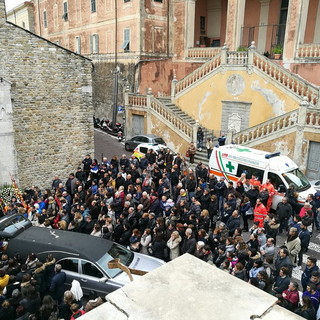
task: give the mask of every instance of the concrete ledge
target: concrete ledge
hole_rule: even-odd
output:
[[[225,319],[249,320],[252,315],[264,316],[260,319],[286,319],[297,320],[302,318],[280,307],[274,305],[276,298],[255,287],[208,264],[190,255],[186,254],[161,267],[116,291],[106,296],[107,302],[101,306],[82,316],[82,320],[134,319],[138,320],[165,319],[184,319],[193,318],[199,320],[206,320],[210,319],[219,320]]]

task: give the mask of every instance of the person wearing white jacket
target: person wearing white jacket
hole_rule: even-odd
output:
[[[180,256],[180,244],[182,240],[180,235],[178,231],[173,231],[169,240],[167,241],[167,245],[170,250],[170,260],[172,260]]]
[[[141,247],[140,252],[140,253],[148,255],[148,253],[147,249],[149,245],[151,242],[152,238],[151,233],[151,229],[147,228],[144,232],[140,240]]]

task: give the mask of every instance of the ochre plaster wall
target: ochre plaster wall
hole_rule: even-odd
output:
[[[281,152],[282,155],[286,155],[292,159],[293,158],[294,146],[295,144],[296,132],[281,136],[273,140],[253,146],[253,148],[261,150],[268,152]]]
[[[162,137],[169,147],[173,150],[178,153],[178,152],[183,156],[185,156],[186,151],[188,147],[188,142],[186,141],[179,135],[173,130],[169,128],[166,124],[162,122],[160,117],[155,117],[154,115],[150,114],[149,113],[149,117],[150,133],[158,135]]]
[[[284,91],[275,86],[270,82],[264,80],[256,74],[249,75],[246,71],[225,71],[225,74],[219,73],[211,77],[176,99],[176,104],[189,115],[200,122],[200,124],[209,129],[214,130],[221,130],[222,101],[228,101],[247,102],[252,103],[250,111],[249,127],[254,126],[271,118],[298,108],[298,102],[292,98]],[[228,78],[234,74],[238,74],[242,76],[245,86],[243,93],[237,96],[232,96],[228,91],[226,86]]]

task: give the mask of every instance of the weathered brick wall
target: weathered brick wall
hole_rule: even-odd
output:
[[[73,171],[87,152],[93,152],[93,125],[92,118],[93,114],[92,99],[92,65],[89,60],[61,48],[18,27],[4,21],[4,0],[0,0],[0,76],[12,83],[11,92],[13,103],[13,124],[15,132],[15,144],[17,153],[19,182],[21,187],[36,185],[42,187],[50,185],[54,175],[65,178],[69,172]]]

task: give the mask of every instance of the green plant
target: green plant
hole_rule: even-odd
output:
[[[283,50],[283,47],[279,44],[275,46],[272,50],[273,53],[276,54],[282,54]]]
[[[237,51],[242,52],[244,52],[248,51],[248,48],[244,46],[239,46],[237,50]]]

